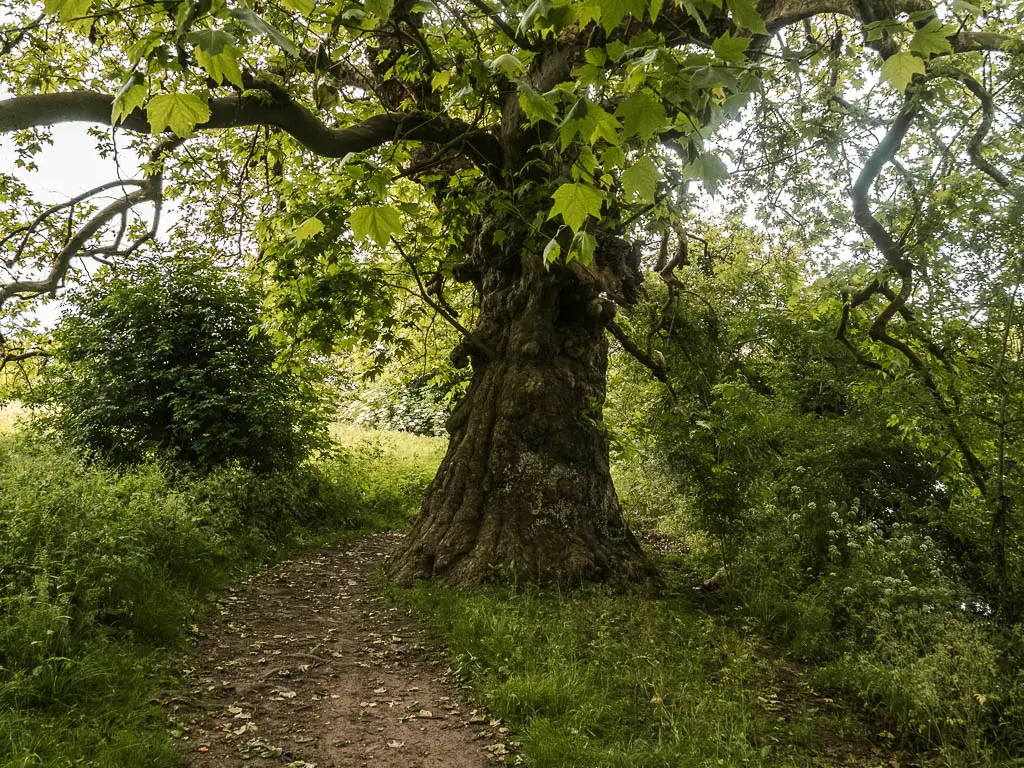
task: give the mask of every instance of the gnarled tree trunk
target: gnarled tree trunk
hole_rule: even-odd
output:
[[[593,283],[581,278],[581,269],[527,267],[516,263],[512,269],[489,267],[472,275],[481,296],[481,312],[468,349],[476,371],[468,393],[449,419],[450,446],[426,495],[420,516],[391,565],[392,576],[403,583],[423,577],[460,585],[499,580],[572,585],[586,581],[632,581],[648,573],[644,555],[624,522],[609,470],[608,442],[601,423],[606,381],[607,345],[604,329],[612,311]]]

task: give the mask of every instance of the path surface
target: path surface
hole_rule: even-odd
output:
[[[286,766],[293,768],[343,768],[369,766],[385,768],[480,768],[503,761],[508,747],[501,723],[489,720],[462,701],[444,664],[422,646],[423,637],[408,618],[375,595],[367,582],[368,574],[385,558],[401,534],[379,534],[304,555],[243,580],[223,595],[208,626],[192,627],[197,639],[185,674],[190,686],[187,694],[168,703],[193,767]]]

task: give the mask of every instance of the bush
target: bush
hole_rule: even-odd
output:
[[[205,258],[149,260],[119,272],[104,272],[94,283],[68,294],[68,308],[54,336],[55,356],[44,369],[42,384],[32,392],[33,401],[51,406],[48,424],[75,449],[117,465],[134,465],[156,456],[205,470],[234,461],[260,471],[294,465],[324,443],[327,428],[313,390],[294,376],[273,371],[275,351],[268,338],[257,330],[259,298],[238,279]]]

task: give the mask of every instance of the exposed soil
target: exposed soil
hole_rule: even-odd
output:
[[[472,709],[461,699],[448,669],[424,650],[421,634],[401,612],[389,606],[369,588],[367,577],[392,549],[402,534],[385,533],[311,552],[244,579],[220,598],[208,626],[192,627],[196,642],[187,662],[188,695],[167,702],[193,766],[289,766],[293,768],[346,768],[360,766],[407,768],[479,768],[503,761],[511,749],[501,724]]]

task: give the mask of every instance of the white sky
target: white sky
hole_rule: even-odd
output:
[[[130,179],[138,175],[140,158],[133,152],[119,143],[117,163],[113,157],[102,158],[96,147],[96,140],[87,133],[89,125],[84,123],[68,123],[54,126],[52,130],[53,145],[47,146],[34,158],[38,168],[35,172],[15,167],[16,154],[13,141],[8,137],[0,136],[0,171],[11,173],[26,184],[40,203],[51,204],[64,201],[100,184],[120,178]],[[47,327],[56,324],[60,311],[60,302],[54,302],[37,308],[36,315]],[[0,91],[0,99],[8,95]]]

